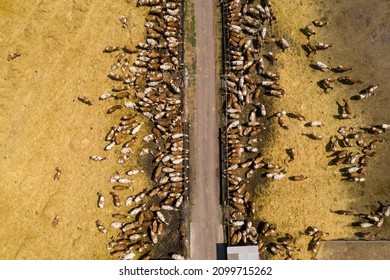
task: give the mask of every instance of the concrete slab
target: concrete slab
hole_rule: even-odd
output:
[[[322,247],[318,253],[317,259],[322,260],[390,260],[390,240],[371,241],[357,240],[331,240],[329,241],[324,241]]]

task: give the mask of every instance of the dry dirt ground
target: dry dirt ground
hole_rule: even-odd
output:
[[[114,156],[103,162],[89,162],[89,155],[103,153],[105,135],[119,115],[106,115],[105,111],[113,104],[99,102],[98,97],[102,92],[110,90],[112,83],[106,78],[113,60],[113,55],[102,54],[105,45],[133,44],[143,40],[143,26],[147,8],[134,8],[134,1],[75,1],[56,0],[52,1],[38,0],[33,1],[3,0],[0,4],[0,56],[2,61],[0,68],[0,259],[111,259],[104,247],[110,236],[99,233],[94,223],[98,218],[107,227],[114,208],[108,207],[101,209],[96,208],[97,191],[107,191],[111,188],[106,181],[116,168]],[[94,104],[89,106],[78,101],[77,96],[82,94],[90,98]],[[128,17],[129,29],[122,28],[118,17],[123,14]],[[6,59],[7,54],[18,50],[22,55],[9,63]],[[60,168],[62,175],[59,181],[53,181],[56,166]],[[57,227],[51,227],[54,216],[60,216]],[[112,198],[107,193],[106,200]]]
[[[325,241],[322,249],[318,255],[318,259],[327,260],[390,260],[390,245],[388,240],[366,241],[340,241],[338,240],[334,241]]]

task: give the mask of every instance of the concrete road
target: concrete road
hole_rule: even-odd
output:
[[[192,202],[191,217],[190,245],[191,259],[217,259],[216,245],[223,242],[223,234],[221,222],[221,209],[219,203],[219,179],[218,175],[219,161],[218,127],[217,114],[218,110],[217,105],[215,57],[214,42],[215,37],[214,28],[215,24],[214,19],[215,5],[214,1],[206,0],[195,0],[195,7],[196,37],[197,47],[196,54],[197,58],[196,77],[196,94],[194,101],[193,107],[195,111],[192,123],[193,128],[191,137],[192,143],[191,165],[192,175],[192,187],[191,198]]]

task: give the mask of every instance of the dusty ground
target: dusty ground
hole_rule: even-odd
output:
[[[198,0],[194,2],[196,30],[196,55],[197,59],[196,72],[196,93],[193,106],[194,114],[192,140],[191,164],[192,170],[195,174],[193,178],[191,197],[192,208],[191,209],[191,259],[216,259],[217,255],[217,243],[223,243],[223,235],[221,223],[221,210],[219,206],[219,173],[218,171],[219,161],[217,107],[217,96],[215,92],[216,75],[215,62],[214,40],[216,30],[213,28],[214,24],[214,1],[204,0]]]
[[[292,48],[284,53],[278,51],[280,82],[286,91],[286,97],[273,101],[273,113],[283,110],[300,112],[310,121],[319,120],[325,125],[321,128],[305,128],[303,123],[292,119],[288,119],[289,129],[284,131],[273,119],[272,129],[267,138],[268,144],[264,151],[268,160],[286,167],[287,154],[284,149],[294,147],[297,152],[296,160],[287,164],[287,176],[306,174],[310,177],[301,183],[285,180],[272,182],[267,186],[258,186],[257,208],[258,218],[277,225],[277,236],[289,233],[296,237],[308,226],[316,226],[329,234],[325,239],[355,238],[356,228],[351,227],[351,222],[358,221],[355,217],[338,216],[329,211],[341,209],[369,213],[378,207],[377,201],[389,199],[389,188],[390,175],[385,171],[390,161],[390,147],[388,134],[377,136],[364,136],[365,141],[376,139],[386,140],[376,151],[377,155],[368,163],[366,183],[351,183],[342,181],[338,167],[328,165],[329,160],[326,156],[325,147],[331,135],[337,134],[337,129],[343,125],[360,127],[389,122],[390,118],[387,107],[389,86],[387,76],[389,69],[389,25],[388,20],[389,2],[375,1],[368,3],[364,1],[332,1],[318,3],[313,1],[277,1],[273,2],[278,20],[275,30],[277,37],[284,36],[290,43]],[[344,74],[359,77],[364,84],[349,86],[335,83],[335,90],[326,95],[317,84],[319,80],[329,77],[344,75],[330,72],[323,72],[310,68],[309,64],[317,60],[334,67],[341,64],[353,66],[353,70]],[[326,17],[329,23],[326,27],[316,29],[318,34],[310,40],[334,44],[332,48],[318,53],[313,57],[308,57],[301,46],[308,42],[307,37],[299,31],[313,19]],[[357,117],[351,120],[339,120],[333,117],[338,114],[336,101],[341,102],[344,97],[349,100],[353,112]],[[366,86],[380,82],[377,94],[366,100],[356,101],[348,99]],[[308,239],[299,237],[297,243],[304,250],[295,257],[306,259],[313,257],[306,252]],[[388,238],[390,223],[386,219],[383,228],[371,230],[378,233],[378,238]],[[313,131],[324,136],[324,140],[319,141],[310,140],[300,134]]]
[[[111,222],[110,215],[115,211],[111,205],[102,210],[96,207],[97,191],[106,193],[107,205],[111,204],[107,180],[117,168],[114,154],[108,155],[109,160],[101,162],[90,162],[88,157],[93,154],[103,154],[105,134],[118,118],[120,114],[106,115],[105,111],[114,104],[98,102],[98,96],[111,88],[112,83],[106,78],[114,56],[101,53],[106,45],[132,44],[143,40],[143,23],[147,8],[134,9],[132,1],[99,2],[93,1],[18,1],[7,0],[0,3],[0,51],[2,62],[0,66],[0,183],[2,187],[0,191],[0,259],[111,259],[104,247],[110,236],[101,234],[95,227],[95,222],[98,218],[106,227]],[[94,103],[91,107],[76,100],[79,94],[89,97]],[[122,28],[118,17],[123,14],[129,17],[129,29]],[[23,55],[10,62],[6,61],[7,54],[17,50]],[[62,170],[60,181],[53,181],[56,166]],[[52,227],[52,219],[58,215],[60,219],[57,228]]]
[[[324,242],[323,248],[319,253],[317,257],[323,260],[390,260],[390,246],[389,241],[380,240],[376,241],[340,241],[328,241]]]

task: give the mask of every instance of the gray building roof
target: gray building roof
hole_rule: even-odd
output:
[[[235,246],[227,247],[227,259],[230,260],[258,260],[258,246],[254,245],[252,246]]]

